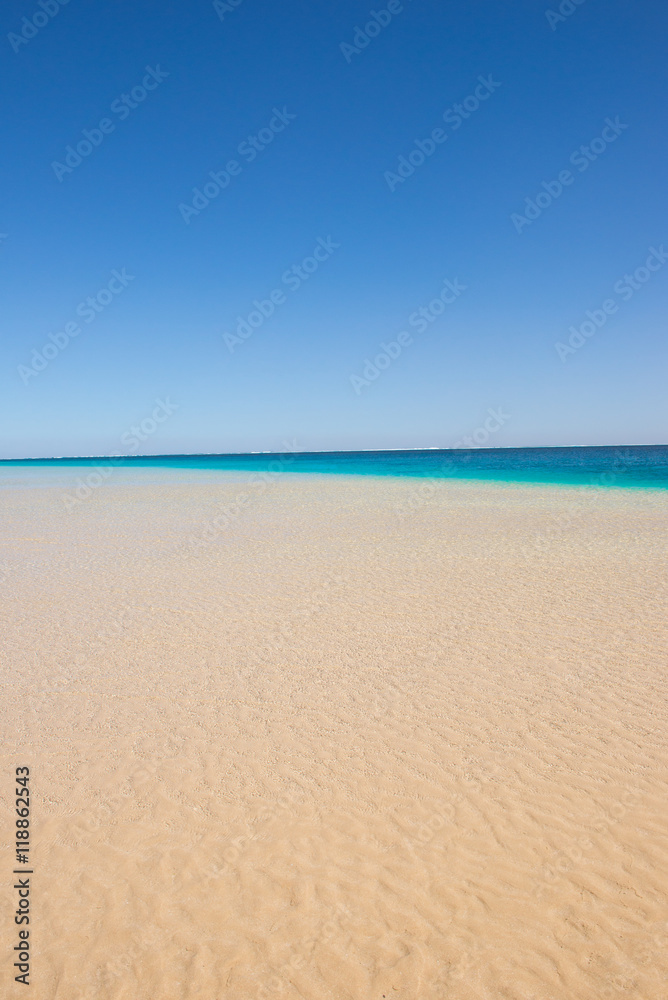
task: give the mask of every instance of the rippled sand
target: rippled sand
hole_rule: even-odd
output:
[[[275,476],[262,495],[239,476],[116,472],[86,500],[66,511],[61,498],[76,476],[2,489],[6,533],[0,554],[3,636],[2,840],[11,841],[13,767],[29,763],[33,788],[32,1000],[267,1000],[441,1000],[627,1000],[664,1000],[668,994],[666,629],[668,493],[444,482],[418,497],[415,482],[395,479]],[[2,941],[13,947],[15,897],[7,873],[0,888]],[[3,995],[23,995],[5,956],[0,975]],[[246,491],[237,516],[212,520]]]

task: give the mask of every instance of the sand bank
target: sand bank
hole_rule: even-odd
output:
[[[17,765],[31,766],[33,824],[32,1000],[248,1000],[252,998],[331,1000],[581,1000],[665,997],[668,945],[665,815],[668,738],[666,701],[668,493],[444,482],[422,496],[416,482],[398,479],[280,476],[262,492],[245,487],[243,476],[118,472],[84,502],[67,511],[61,497],[73,483],[61,478],[3,490],[5,541],[0,551],[3,636],[2,840],[13,844],[11,778]],[[2,886],[2,941],[14,946],[14,891],[7,875]],[[20,992],[6,957],[0,973],[4,996]]]

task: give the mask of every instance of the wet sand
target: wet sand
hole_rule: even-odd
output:
[[[288,1000],[602,1000],[664,1000],[668,987],[666,788],[668,752],[666,595],[667,492],[445,481],[421,497],[415,481],[391,479],[278,475],[261,495],[240,476],[117,472],[71,511],[61,501],[73,478],[3,488],[2,603],[2,838],[14,855],[12,780],[15,766],[31,766],[33,829],[32,1000],[248,1000],[255,997]],[[13,948],[15,894],[7,874],[0,889],[2,941]],[[6,956],[0,972],[3,996],[23,995]]]

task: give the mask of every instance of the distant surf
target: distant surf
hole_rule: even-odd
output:
[[[448,478],[606,487],[668,488],[668,445],[625,446],[447,449],[309,452],[291,451],[271,453],[89,457],[42,459],[13,459],[0,461],[0,474],[14,471],[21,467],[89,467],[102,462],[128,469],[137,467],[213,471],[237,471],[283,473],[416,477],[440,479]]]

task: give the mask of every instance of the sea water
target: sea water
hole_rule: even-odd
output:
[[[0,483],[14,481],[30,470],[37,474],[48,469],[66,471],[80,467],[88,469],[99,466],[101,470],[144,468],[214,472],[315,474],[448,478],[606,487],[668,488],[668,445],[625,446],[471,449],[257,453],[247,454],[139,456],[9,460],[0,461]]]

